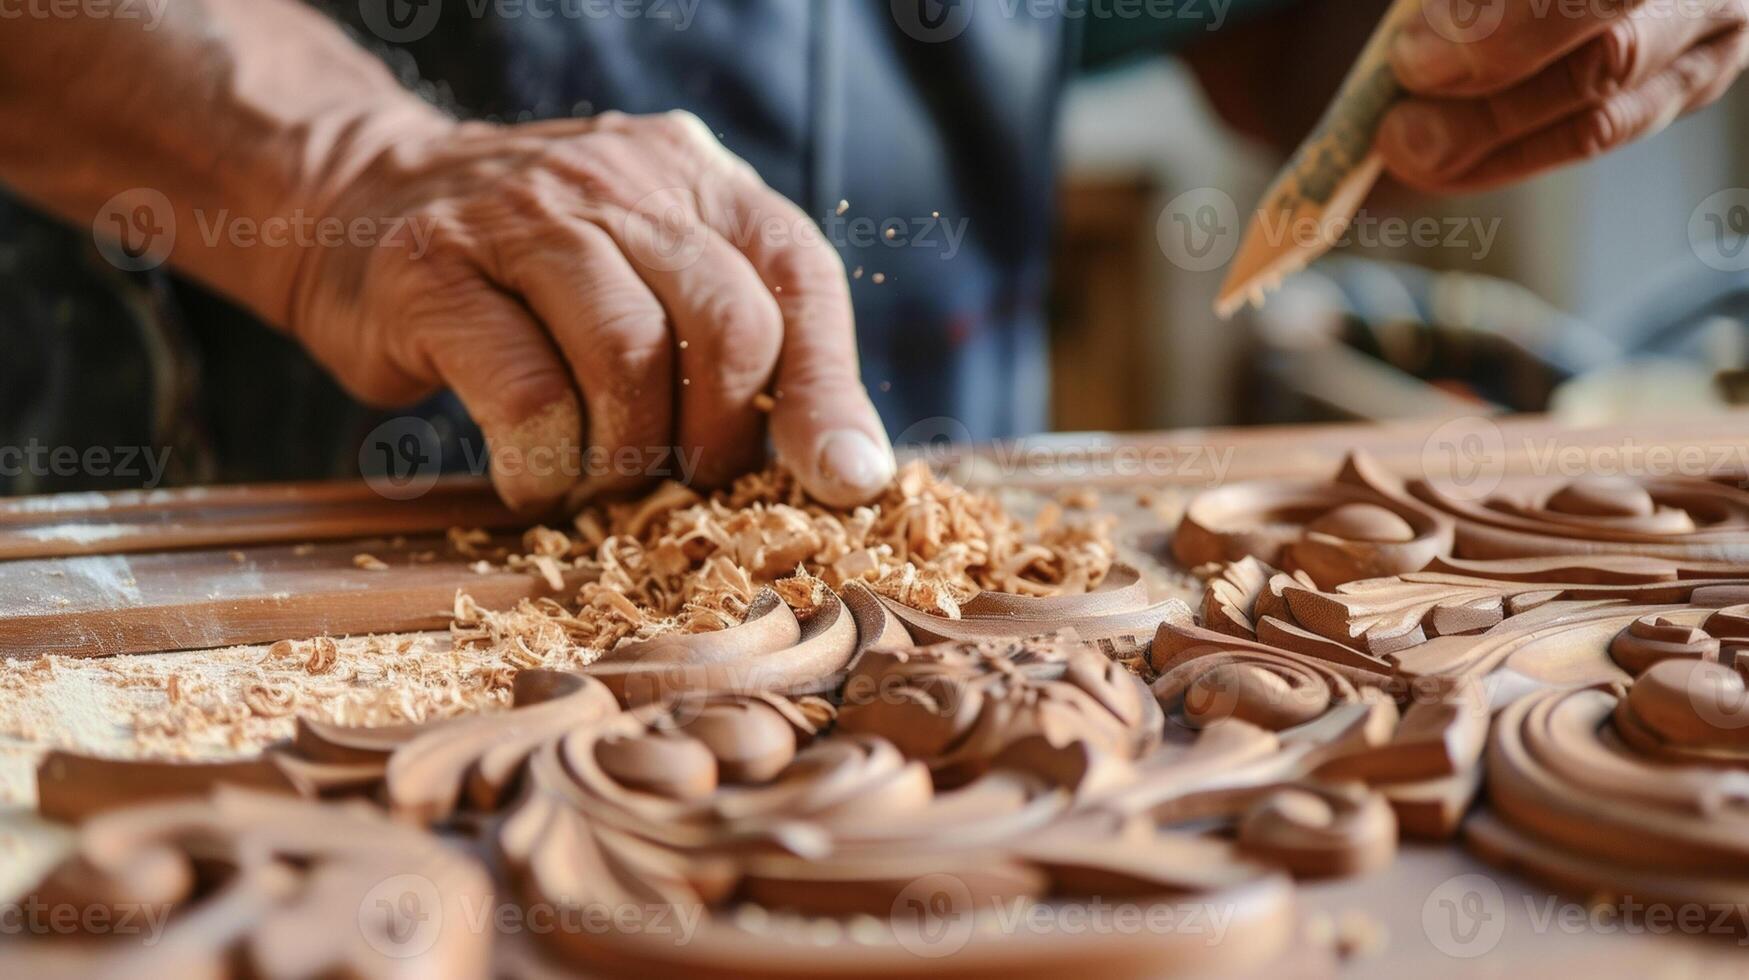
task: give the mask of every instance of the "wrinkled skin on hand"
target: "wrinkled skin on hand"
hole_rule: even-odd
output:
[[[767,186],[689,113],[639,117],[610,113],[593,118],[504,126],[426,119],[364,167],[323,209],[331,217],[373,220],[386,236],[372,245],[307,250],[292,286],[288,328],[357,396],[375,405],[405,405],[445,385],[455,391],[488,435],[496,486],[510,505],[532,510],[649,482],[648,463],[669,446],[679,451],[670,476],[696,465],[695,483],[719,484],[760,463],[768,417],[776,449],[814,496],[837,506],[861,503],[888,481],[894,469],[886,436],[858,376],[850,299],[841,260],[804,213]]]
[[[1387,115],[1376,143],[1392,174],[1414,187],[1437,192],[1475,191],[1510,183],[1567,163],[1590,158],[1662,129],[1679,116],[1713,102],[1734,82],[1749,54],[1749,0],[1426,0],[1422,17],[1412,17],[1392,49],[1392,68],[1411,96]]]

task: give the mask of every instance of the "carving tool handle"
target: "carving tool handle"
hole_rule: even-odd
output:
[[[1385,114],[1403,95],[1389,62],[1390,47],[1409,18],[1420,16],[1423,0],[1395,0],[1369,39],[1319,123],[1275,179],[1254,214],[1214,306],[1220,317],[1230,317],[1247,302],[1260,303],[1264,292],[1335,245],[1383,169],[1373,141]]]

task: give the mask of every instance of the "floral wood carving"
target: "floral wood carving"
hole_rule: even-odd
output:
[[[1312,583],[1326,587],[1352,580],[1420,570],[1435,556],[1450,553],[1453,539],[1450,522],[1404,496],[1399,486],[1364,454],[1355,454],[1344,464],[1335,481],[1327,483],[1251,482],[1213,489],[1196,497],[1186,509],[1173,540],[1174,556],[1189,569],[1213,562],[1236,562],[1249,558],[1293,572],[1305,573]]]
[[[1391,476],[1361,452],[1351,455],[1330,483],[1241,483],[1204,492],[1187,507],[1173,539],[1174,556],[1187,567],[1253,558],[1289,572],[1305,573],[1314,585],[1329,588],[1347,581],[1421,571],[1437,558],[1484,559],[1633,555],[1684,561],[1749,562],[1749,492],[1738,473],[1718,480],[1691,476],[1647,477],[1507,478],[1486,495],[1474,496],[1464,488],[1419,479],[1404,481]]]
[[[696,919],[696,931],[551,932],[533,937],[547,957],[597,973],[803,976],[1245,973],[1324,963],[1333,953],[1297,928],[1292,879],[1361,873],[1390,862],[1400,837],[1461,838],[1479,854],[1570,889],[1676,901],[1739,900],[1749,892],[1745,770],[1749,768],[1749,567],[1711,546],[1735,533],[1728,486],[1647,489],[1651,510],[1625,487],[1582,484],[1477,518],[1387,480],[1358,458],[1328,487],[1252,488],[1188,510],[1177,545],[1186,560],[1216,560],[1198,616],[1176,601],[1153,603],[1140,573],[1118,565],[1092,593],[1044,598],[983,592],[959,604],[957,617],[921,613],[852,584],[797,615],[777,592],[757,595],[739,626],[624,645],[580,673],[524,670],[510,711],[415,725],[360,730],[304,721],[294,741],[246,764],[126,763],[55,754],[38,774],[44,812],[96,828],[266,798],[213,786],[241,783],[283,795],[365,797],[428,842],[422,824],[481,838],[506,896],[526,909],[610,906]],[[990,924],[1002,908],[1063,908],[1099,896],[1181,911],[1235,910],[1222,944],[1192,933],[1078,934],[1057,927],[1006,933]],[[1466,528],[1485,519],[1592,533],[1606,550],[1540,554],[1508,527],[1510,558],[1476,557]],[[324,804],[285,799],[284,808],[338,834],[340,818],[387,824]],[[69,862],[43,888],[91,887],[83,902],[116,890]],[[249,934],[304,929],[263,912]],[[207,957],[232,954],[229,934],[194,944]],[[408,863],[385,845],[372,869]],[[934,945],[945,925],[956,938],[944,954]],[[1681,554],[1632,553],[1651,542]]]
[[[78,910],[79,921],[113,923],[106,935],[5,943],[0,952],[9,976],[311,976],[473,978],[490,974],[491,936],[465,927],[432,929],[411,943],[399,930],[418,927],[418,921],[395,918],[404,911],[459,923],[469,911],[490,907],[493,886],[483,867],[450,843],[386,818],[372,806],[315,803],[226,786],[207,795],[140,805],[95,816],[81,825],[73,854],[34,889],[28,899],[41,907]],[[153,943],[140,941],[153,915],[164,930]],[[405,909],[409,888],[423,906]]]

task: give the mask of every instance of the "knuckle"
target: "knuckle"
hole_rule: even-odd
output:
[[[1613,39],[1618,32],[1612,27],[1611,32],[1565,61],[1573,94],[1578,101],[1586,103],[1600,101],[1613,95],[1621,89],[1628,76],[1628,61],[1618,55],[1618,49]]]
[[[727,384],[752,383],[762,384],[774,368],[782,343],[782,322],[774,301],[762,294],[718,293],[706,306],[705,312],[712,338],[708,355],[717,375]]]
[[[1632,18],[1622,18],[1612,22],[1594,46],[1600,53],[1603,81],[1619,86],[1637,76],[1642,68],[1644,45],[1639,21]]]
[[[841,289],[847,292],[845,268],[841,257],[836,250],[823,242],[800,244],[774,250],[766,262],[767,275],[789,295],[821,290]]]
[[[609,109],[596,114],[591,119],[597,129],[612,131],[621,130],[632,124],[636,118],[621,111]]]
[[[707,124],[697,115],[685,109],[674,109],[651,118],[661,131],[676,139],[684,141],[715,144],[717,140]]]
[[[1584,113],[1578,122],[1574,135],[1576,155],[1582,158],[1593,158],[1609,151],[1617,146],[1624,128],[1618,101],[1612,100]]]
[[[663,310],[658,303],[608,297],[598,304],[596,317],[582,329],[582,340],[613,374],[643,374],[668,350],[668,333]]]
[[[583,136],[551,147],[542,158],[539,170],[559,177],[565,194],[590,205],[630,206],[632,196],[630,176],[638,167],[637,154],[629,150],[625,136]]]
[[[504,358],[476,364],[468,370],[476,371],[480,389],[494,392],[508,418],[515,420],[525,418],[561,398],[569,389],[569,380],[555,364],[539,362],[526,358]]]
[[[474,229],[466,221],[450,217],[432,221],[428,245],[421,261],[413,264],[427,276],[446,280],[469,275],[468,271],[478,250],[479,239]]]

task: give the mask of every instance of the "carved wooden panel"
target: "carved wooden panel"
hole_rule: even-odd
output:
[[[187,962],[236,964],[251,973],[395,971],[394,914],[370,948],[288,938],[358,934],[358,909],[377,882],[420,875],[463,897],[491,885],[513,911],[616,909],[636,920],[623,929],[555,929],[518,936],[548,966],[610,975],[809,976],[1313,975],[1334,970],[1346,946],[1307,923],[1295,905],[1302,882],[1372,873],[1392,863],[1402,838],[1446,842],[1569,893],[1712,905],[1749,901],[1749,657],[1749,493],[1723,479],[1510,481],[1478,501],[1384,473],[1355,457],[1326,483],[1234,484],[1209,491],[1185,509],[1173,549],[1208,577],[1199,609],[1156,597],[1142,574],[1120,565],[1086,595],[1044,598],[984,593],[962,604],[960,618],[927,615],[853,587],[802,617],[768,594],[734,628],[623,645],[582,672],[523,671],[512,709],[429,724],[365,729],[304,722],[296,738],[247,763],[133,763],[55,753],[39,771],[41,809],[80,826],[79,848],[35,893],[89,909],[155,900],[170,908]],[[0,945],[66,968],[150,968],[137,945],[96,940]],[[1129,931],[1072,927],[1112,903],[1172,924]],[[441,945],[445,970],[492,955],[489,929]],[[331,902],[277,900],[319,884]],[[1221,917],[1220,940],[1191,925]]]

